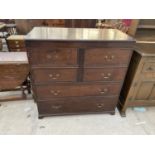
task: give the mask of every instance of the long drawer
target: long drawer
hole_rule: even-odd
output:
[[[120,49],[114,48],[116,49],[110,48],[89,48],[91,49],[86,49],[85,52],[85,56],[84,65],[89,66],[94,66],[111,65],[121,65],[125,64],[127,65],[130,58],[131,52],[131,50],[127,49]]]
[[[39,85],[35,86],[35,89],[39,100],[43,100],[50,99],[54,97],[65,97],[82,96],[97,96],[118,95],[118,93],[120,89],[120,83],[108,83],[102,84],[104,83],[96,84],[91,84],[93,83],[87,84],[83,84],[84,83],[80,84],[57,84]]]
[[[123,68],[86,68],[84,69],[84,73],[83,80],[86,81],[119,81],[123,80],[127,69],[126,67],[121,67]]]
[[[47,115],[68,114],[81,113],[85,113],[106,112],[113,112],[115,111],[116,101],[117,101],[117,97],[77,97],[79,98],[74,97],[71,98],[61,98],[57,99],[57,98],[47,101],[38,101],[37,103],[38,105],[39,115]]]
[[[68,69],[62,68],[42,68],[44,69],[39,68],[41,69],[36,69],[32,70],[32,72],[33,78],[35,83],[43,83],[63,81],[76,81],[77,77],[77,68],[66,68]]]
[[[29,49],[29,58],[31,65],[49,66],[77,66],[77,49],[71,48],[54,48],[50,49],[46,48],[45,49],[41,48],[42,49],[36,48],[31,48],[33,49]]]

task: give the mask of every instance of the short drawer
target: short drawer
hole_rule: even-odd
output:
[[[50,66],[77,66],[77,49],[69,48],[71,49],[65,48],[50,49],[46,48],[47,49],[32,48],[30,51],[30,49],[28,50],[29,54],[29,59],[31,64],[33,65]]]
[[[144,63],[142,71],[144,73],[148,72],[147,73],[155,72],[155,62],[147,62],[145,63]]]
[[[84,69],[84,81],[119,81],[123,80],[126,72],[127,68],[123,67],[121,68],[93,68],[95,69],[88,68]]]
[[[131,50],[126,49],[104,48],[96,48],[92,49],[86,49],[85,52],[85,58],[84,65],[89,66],[95,66],[112,65],[121,65],[128,64],[131,54]]]
[[[9,48],[10,52],[25,52],[26,50],[26,48]]]
[[[45,69],[35,69],[32,71],[32,75],[34,79],[34,82],[37,83],[53,82],[62,81],[76,81],[77,75],[77,69],[75,68],[62,69],[54,68],[56,69],[47,68]]]
[[[23,40],[8,40],[9,47],[12,48],[25,48],[25,41]]]
[[[117,97],[108,98],[108,97],[83,97],[77,98],[73,97],[75,98],[67,98],[53,99],[49,101],[45,101],[37,102],[38,106],[39,115],[41,116],[63,114],[61,115],[65,114],[88,113],[106,112],[104,113],[113,112],[115,111],[115,109],[117,101]]]
[[[39,85],[35,86],[35,89],[37,94],[37,98],[41,100],[48,99],[55,97],[65,97],[82,96],[101,96],[114,95],[118,95],[118,93],[120,89],[120,84],[118,83],[109,84],[105,84],[99,83],[101,84],[75,84],[73,85],[65,84],[61,85],[63,84]]]

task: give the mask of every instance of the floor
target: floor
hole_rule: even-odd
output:
[[[117,135],[124,134],[142,135],[155,134],[155,107],[151,107],[140,109],[129,108],[127,111],[127,117],[123,118],[119,115],[119,113],[116,108],[116,115],[103,114],[81,115],[66,116],[62,116],[46,117],[42,119],[38,119],[37,107],[33,100],[22,100],[24,101],[2,102],[0,104],[0,134],[34,134],[32,135],[40,134],[44,135],[46,134],[50,134],[54,135],[59,134],[68,134],[72,135],[73,134],[77,135],[82,134],[82,135],[95,134],[95,135],[100,134],[108,134],[112,135],[117,134]]]

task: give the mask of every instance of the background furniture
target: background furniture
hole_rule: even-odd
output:
[[[12,100],[25,99],[26,97],[25,90],[31,91],[30,90],[30,84],[28,83],[25,84],[27,85],[23,85],[23,83],[26,79],[29,73],[29,68],[28,63],[27,56],[26,52],[5,52],[0,52],[0,80],[0,91],[18,90],[20,90],[22,91],[22,95],[20,96],[11,96],[13,95],[3,98],[0,97],[0,101],[7,101]]]
[[[122,84],[132,52],[132,47],[134,43],[132,38],[118,30],[104,29],[105,30],[100,29],[60,28],[46,28],[36,27],[26,37],[26,44],[28,55],[31,71],[32,86],[34,94],[34,98],[37,103],[39,112],[39,117],[54,115],[85,113],[108,113],[115,114],[115,109]]]
[[[7,38],[7,43],[9,51],[16,51],[14,52],[26,51],[26,49],[24,35],[12,35]]]
[[[146,42],[151,41],[155,41],[155,19],[144,19],[142,20],[143,19],[139,20],[138,26],[136,31],[135,36],[136,40],[141,41],[148,41]]]
[[[0,39],[0,51],[1,51],[3,46],[2,45],[2,39]]]
[[[96,23],[96,20],[94,19],[16,19],[15,21],[17,29],[18,34],[26,34],[31,31],[33,27],[40,26],[59,27],[72,27],[87,28],[91,28],[95,27]]]
[[[149,43],[137,43],[134,53],[131,60],[124,84],[121,93],[120,98],[120,102],[118,105],[118,109],[119,107],[122,116],[126,116],[125,111],[126,113],[126,109],[130,106],[151,106],[155,105],[155,44]]]

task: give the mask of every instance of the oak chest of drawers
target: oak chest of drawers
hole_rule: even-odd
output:
[[[117,30],[108,29],[102,30],[103,29],[61,28],[55,28],[35,27],[26,37],[26,43],[31,70],[31,75],[34,98],[38,105],[39,117],[54,115],[74,114],[85,113],[109,113],[114,114],[120,91],[132,53],[132,47],[134,43],[133,39],[125,34]]]
[[[139,106],[155,106],[155,44],[153,43],[137,43],[135,47],[135,48],[130,64],[125,80],[123,87],[121,91],[120,97],[120,101],[118,105],[118,107],[120,111],[122,116],[126,116],[126,110],[128,107]]]

